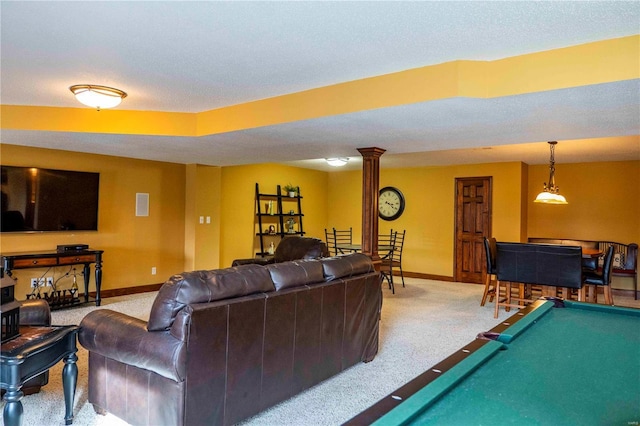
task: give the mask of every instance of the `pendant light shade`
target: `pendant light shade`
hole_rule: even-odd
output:
[[[568,204],[565,197],[559,194],[559,187],[555,183],[555,165],[554,152],[557,141],[549,141],[550,149],[550,173],[548,185],[544,182],[544,187],[542,192],[538,194],[534,202],[538,203],[555,204]]]
[[[81,85],[74,85],[69,88],[71,92],[75,95],[76,99],[83,104],[98,109],[96,110],[111,108],[118,106],[127,95],[124,91],[118,89],[105,86],[83,84]]]

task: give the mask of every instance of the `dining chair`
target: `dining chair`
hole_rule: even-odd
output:
[[[597,297],[598,287],[602,287],[603,289],[605,299],[605,303],[609,305],[613,305],[613,299],[611,289],[611,273],[613,265],[614,246],[610,245],[608,248],[604,258],[603,266],[601,272],[590,270],[583,270],[584,285],[588,286],[588,294],[593,294],[594,296],[590,298],[593,303],[597,302]]]
[[[336,256],[338,253],[336,245],[336,240],[334,232],[334,230],[329,231],[329,230],[325,228],[325,238],[328,249],[331,255]]]
[[[352,238],[352,229],[351,227],[347,230],[338,230],[335,228],[333,228],[333,232],[335,241],[336,250],[336,254],[342,254],[346,252],[352,252],[358,250],[352,249],[345,249],[343,246],[342,248],[339,246],[349,245],[353,245]]]
[[[402,283],[402,287],[405,287],[404,277],[403,273],[402,264],[402,258],[403,248],[406,230],[401,231],[396,231],[390,230],[393,237],[393,249],[386,258],[384,256],[382,259],[382,266],[385,267],[387,263],[390,271],[394,268],[396,268],[399,270]],[[379,247],[387,245],[379,242]]]
[[[380,234],[378,237],[378,247],[385,247],[384,251],[380,253],[381,257],[380,270],[383,279],[386,279],[393,294],[395,294],[395,288],[393,276],[393,266],[394,268],[393,256],[396,249],[396,239],[397,233],[391,231],[386,234]]]
[[[484,243],[486,263],[486,274],[484,292],[481,301],[481,306],[484,306],[488,297],[491,304],[496,296],[497,283],[496,252],[496,239],[484,237]]]

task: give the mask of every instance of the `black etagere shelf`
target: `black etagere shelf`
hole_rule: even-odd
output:
[[[288,193],[284,193],[280,185],[277,185],[275,193],[261,193],[258,182],[255,186],[255,194],[257,206],[256,211],[256,218],[258,226],[258,232],[255,234],[259,237],[260,251],[255,254],[258,256],[270,256],[268,247],[272,242],[276,247],[278,242],[286,236],[295,235],[304,235],[303,226],[303,216],[301,202],[302,198],[299,186],[295,196],[289,196]]]

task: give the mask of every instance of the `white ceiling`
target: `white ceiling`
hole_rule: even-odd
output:
[[[129,94],[118,109],[184,112],[197,112],[353,80],[460,59],[491,60],[640,33],[640,2],[609,1],[603,2],[552,1],[534,2],[429,1],[425,2],[94,2],[0,2],[1,31],[1,104],[80,107],[67,88],[73,84],[88,83],[118,87]],[[456,98],[361,112],[195,138],[2,130],[1,142],[183,163],[227,165],[283,161],[303,167],[326,169],[322,157],[351,156],[351,167],[358,167],[356,147],[377,146],[388,150],[382,158],[382,167],[513,161],[542,164],[548,161],[547,140],[560,140],[556,153],[557,162],[640,159],[640,145],[637,138],[619,146],[601,146],[587,141],[591,138],[640,135],[640,82],[636,80],[490,99]]]

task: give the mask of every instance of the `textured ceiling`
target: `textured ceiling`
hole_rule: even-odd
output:
[[[640,33],[640,2],[479,2],[67,2],[5,2],[1,2],[1,104],[79,108],[67,88],[72,84],[89,83],[117,86],[130,94],[118,109],[194,113],[368,77],[457,60],[493,60]],[[582,161],[640,159],[639,139],[624,139],[602,150],[592,143],[566,143],[561,141],[640,135],[640,87],[637,79],[490,99],[454,98],[371,110],[194,138],[161,136],[12,130],[3,129],[1,142],[174,162],[226,165],[266,162],[287,162],[304,167],[325,168],[318,159],[335,156],[357,157],[356,147],[375,146],[388,149],[382,160],[385,167],[494,161],[523,161],[534,164],[548,161],[547,140],[559,140],[558,161]]]

